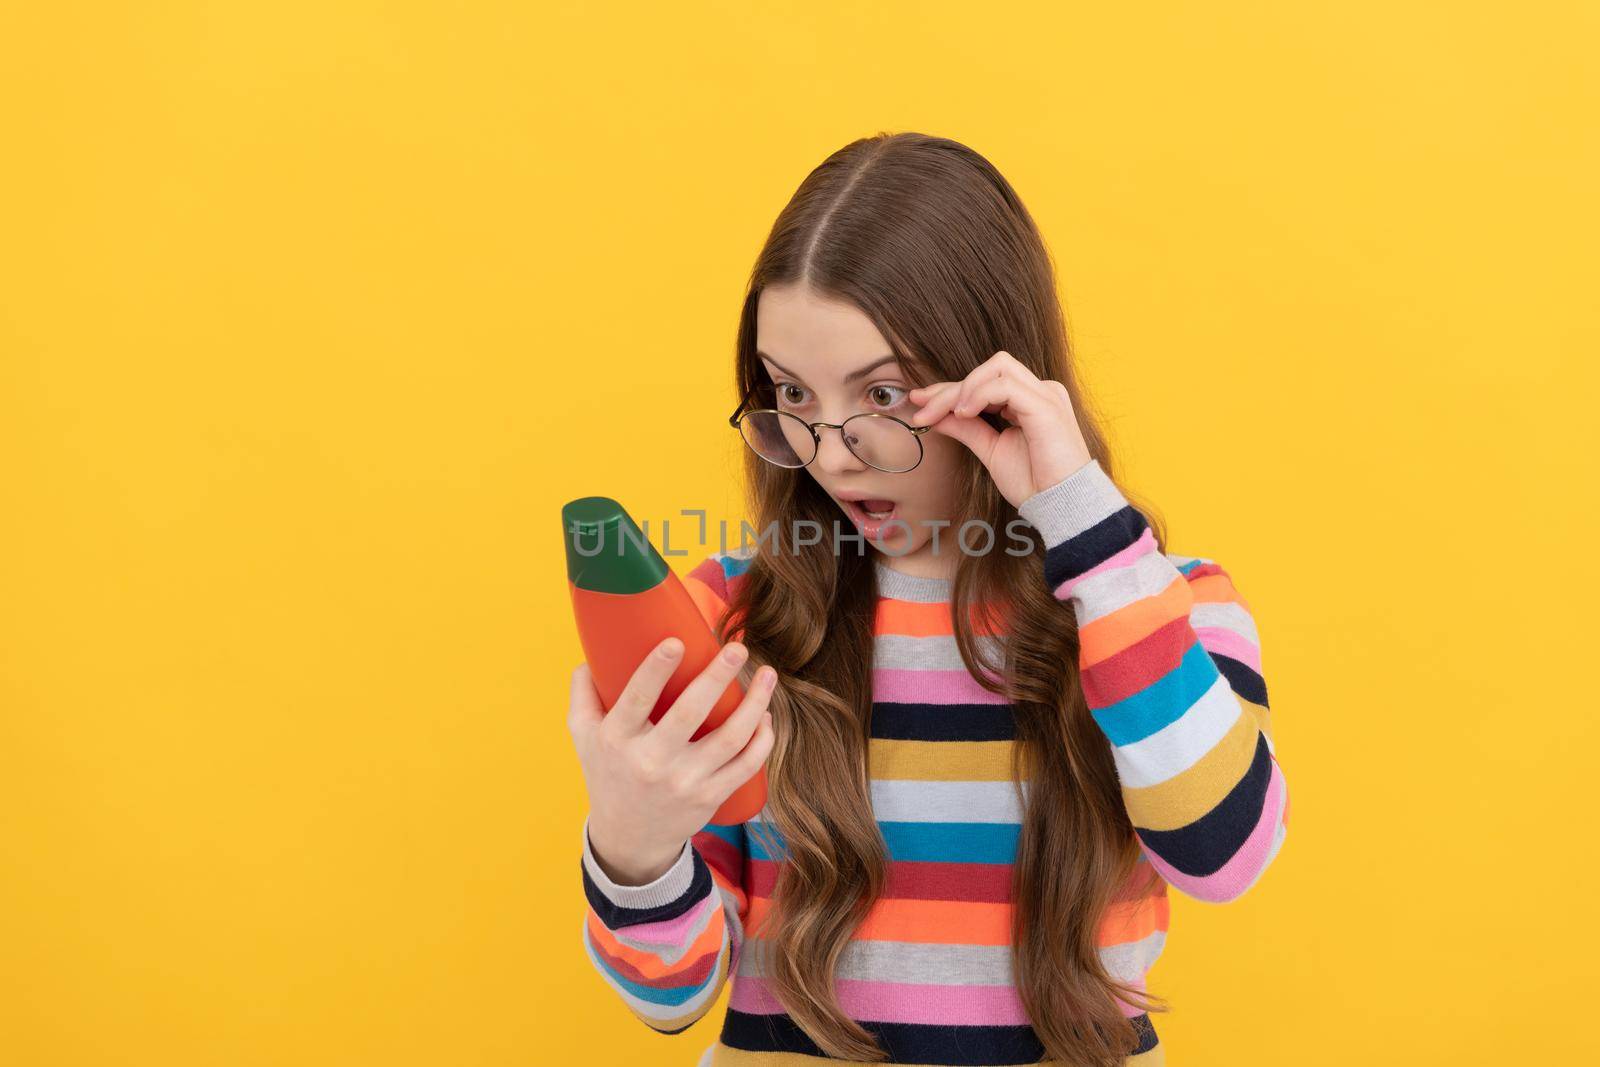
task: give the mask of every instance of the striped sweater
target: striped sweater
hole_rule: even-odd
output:
[[[1046,544],[1042,580],[1075,610],[1079,630],[1081,681],[1091,714],[1110,744],[1125,804],[1141,846],[1140,863],[1101,921],[1099,951],[1110,973],[1138,988],[1163,949],[1169,914],[1168,886],[1202,901],[1229,902],[1252,886],[1277,854],[1285,836],[1289,800],[1271,737],[1258,634],[1248,605],[1215,561],[1161,552],[1145,520],[1094,460],[1028,499],[1018,509]],[[952,633],[948,580],[908,576],[877,560],[872,719],[868,753],[872,806],[890,858],[889,884],[840,957],[835,982],[841,1007],[870,1031],[898,1065],[1008,1065],[1041,1062],[1044,1052],[1019,1000],[1010,965],[1011,873],[1022,815],[1009,771],[1014,730],[1011,705],[976,684],[961,662]],[[759,816],[742,826],[708,825],[690,839],[672,868],[648,886],[618,886],[596,864],[584,822],[582,876],[587,904],[582,940],[592,964],[635,1016],[663,1034],[681,1033],[709,1011],[731,975],[729,1003],[721,1033],[698,1062],[723,1067],[791,1067],[827,1056],[783,1011],[744,941],[758,935],[776,883],[782,836]],[[717,620],[749,564],[748,555],[722,553],[704,559],[685,579],[709,621]],[[1160,1065],[1165,1057],[1149,1015],[1124,1002],[1141,1040],[1129,1064]],[[980,642],[1004,639],[979,629]]]

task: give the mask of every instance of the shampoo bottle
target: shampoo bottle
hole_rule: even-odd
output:
[[[619,503],[607,497],[593,496],[570,501],[562,508],[569,589],[580,640],[603,705],[609,712],[642,660],[670,635],[683,641],[684,653],[649,717],[654,723],[666,712],[686,687],[721,651],[715,635],[689,593]],[[763,766],[724,801],[709,821],[719,825],[737,825],[755,816],[766,802],[766,774]],[[744,689],[737,680],[731,682],[690,740],[697,740],[720,725],[744,698]]]

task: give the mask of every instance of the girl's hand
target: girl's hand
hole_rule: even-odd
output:
[[[1042,380],[1007,351],[998,351],[959,382],[940,382],[910,390],[908,398],[922,407],[908,419],[913,426],[932,425],[935,431],[958,440],[971,449],[990,472],[1000,492],[1014,507],[1038,492],[1058,483],[1090,461],[1090,455],[1065,386],[1053,380]],[[999,432],[978,416],[985,412],[995,412],[1012,425]]]
[[[768,708],[777,673],[768,665],[757,671],[741,703],[722,723],[695,742],[690,740],[741,668],[749,653],[741,643],[731,641],[686,687],[660,719],[652,724],[649,717],[683,653],[683,641],[669,637],[643,658],[610,711],[606,712],[586,662],[573,669],[568,724],[578,753],[590,801],[589,832],[591,848],[608,874],[621,884],[648,884],[669,869],[688,839],[706,825],[724,801],[761,768],[775,741]]]

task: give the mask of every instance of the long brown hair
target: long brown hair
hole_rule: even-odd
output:
[[[804,519],[831,531],[838,508],[804,469],[782,469],[746,452],[746,475],[755,529],[778,531],[783,550],[757,553],[732,601],[723,630],[739,625],[752,663],[771,663],[781,675],[771,706],[777,740],[769,761],[768,817],[782,837],[783,857],[767,921],[757,934],[769,984],[797,1025],[831,1057],[867,1062],[888,1058],[873,1036],[839,1007],[833,983],[837,961],[887,882],[887,851],[871,810],[867,763],[876,582],[872,552],[835,551],[830,537],[810,546],[787,536]],[[1006,179],[982,155],[950,139],[903,132],[860,139],[836,151],[809,174],[779,215],[753,269],[737,335],[738,395],[771,389],[756,353],[756,304],[764,287],[797,283],[856,306],[874,321],[913,382],[913,360],[944,380],[957,381],[999,350],[1009,351],[1040,377],[1066,385],[1092,455],[1112,474],[1106,441],[1074,371],[1052,263],[1033,220]],[[1013,881],[1012,963],[1019,994],[1050,1059],[1066,1064],[1114,1067],[1134,1048],[1134,1031],[1116,1000],[1164,1011],[1164,1003],[1109,976],[1098,953],[1097,932],[1107,905],[1129,890],[1138,854],[1108,744],[1087,710],[1079,679],[1076,617],[1042,582],[1042,546],[1034,536],[1034,555],[962,553],[951,589],[955,636],[963,661],[984,686],[1011,699],[1016,713],[1015,779],[1028,782]],[[959,496],[965,512],[951,521],[984,520],[997,533],[1018,516],[971,451],[960,449]],[[1004,605],[1005,664],[987,663],[968,619],[974,605]],[[1140,507],[1164,550],[1160,518]]]

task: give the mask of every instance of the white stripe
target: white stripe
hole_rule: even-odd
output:
[[[1112,977],[1131,982],[1143,977],[1162,954],[1166,937],[1165,931],[1156,930],[1143,938],[1133,942],[1100,948],[1098,952],[1103,964]]]
[[[1204,601],[1195,603],[1190,613],[1191,625],[1226,629],[1247,638],[1250,643],[1259,647],[1260,637],[1253,617],[1237,602],[1224,602]]]
[[[874,818],[880,821],[897,822],[1020,823],[1023,817],[1014,781],[946,781],[877,779],[870,783]],[[1027,783],[1022,783],[1024,795]]]
[[[1129,564],[1095,574],[1079,580],[1072,588],[1071,596],[1078,601],[1077,610],[1080,627],[1136,601],[1161,594],[1176,581],[1187,585],[1184,579],[1168,560],[1156,553],[1145,553]]]
[[[882,669],[965,669],[954,635],[938,635],[916,636],[896,634],[880,634],[874,637],[874,667]],[[980,656],[987,656],[1003,667],[1004,661],[1000,638],[986,635],[976,635],[976,644]]]
[[[1126,788],[1143,788],[1159,784],[1188,769],[1217,745],[1244,711],[1242,704],[1224,677],[1219,675],[1211,687],[1175,721],[1148,737],[1124,746],[1113,746],[1113,755],[1121,783]]]

